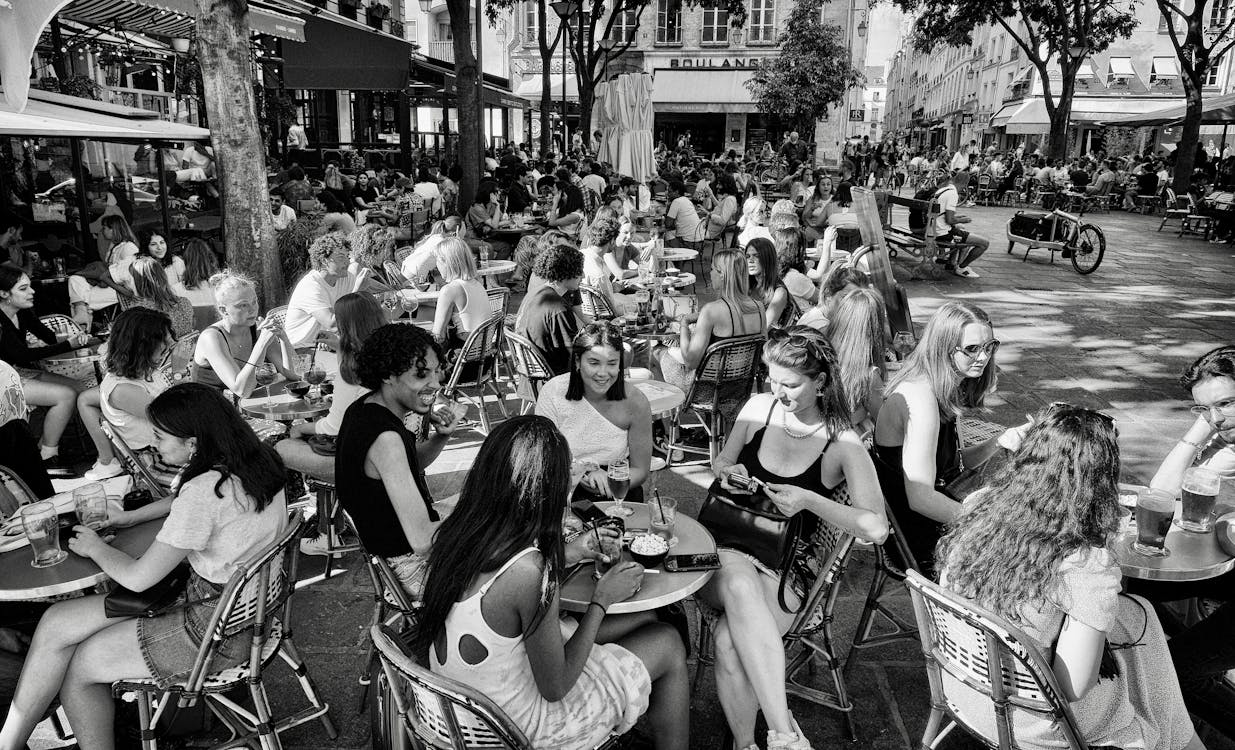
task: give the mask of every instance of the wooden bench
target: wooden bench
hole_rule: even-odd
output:
[[[936,220],[941,213],[940,207],[937,201],[929,201],[892,195],[888,195],[882,205],[880,219],[883,236],[888,248],[889,255],[894,257],[900,250],[922,262],[915,269],[915,275],[934,277],[937,271],[932,268],[922,268],[927,264],[935,264],[936,259],[942,255],[951,256],[963,244],[937,240]],[[927,219],[926,227],[921,235],[905,228],[892,225],[892,206],[902,206],[913,212],[925,212]]]

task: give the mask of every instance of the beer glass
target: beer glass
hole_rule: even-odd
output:
[[[54,505],[50,502],[45,501],[26,505],[21,508],[21,517],[24,530],[33,552],[34,558],[31,563],[32,567],[39,568],[52,567],[67,558],[67,553],[60,548],[60,543],[57,514]]]
[[[1213,513],[1221,479],[1217,473],[1201,467],[1191,467],[1186,470],[1182,486],[1182,512],[1178,525],[1186,531],[1201,533],[1210,531],[1213,527]]]
[[[629,517],[634,511],[623,504],[630,487],[630,468],[628,459],[623,458],[610,462],[607,469],[609,489],[614,498],[614,504],[608,511],[609,515],[621,517]]]
[[[94,482],[75,488],[72,493],[76,512],[79,524],[98,531],[106,527],[108,520],[108,512],[107,499],[104,486],[100,483]]]
[[[1166,537],[1174,515],[1174,499],[1171,494],[1161,490],[1147,488],[1139,492],[1136,510],[1137,540],[1132,545],[1132,549],[1139,554],[1152,557],[1166,556],[1170,554],[1165,548]]]

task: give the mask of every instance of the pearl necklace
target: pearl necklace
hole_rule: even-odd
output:
[[[803,434],[794,433],[789,428],[787,422],[787,412],[782,415],[782,429],[787,436],[793,439],[799,440],[803,440],[811,437],[818,433],[826,425],[823,421],[807,433]]]

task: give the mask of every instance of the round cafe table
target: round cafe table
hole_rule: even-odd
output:
[[[695,249],[687,248],[666,247],[661,257],[663,261],[673,262],[693,260],[698,257],[699,251]]]
[[[1119,535],[1114,544],[1116,557],[1125,576],[1145,580],[1178,581],[1197,581],[1216,577],[1235,569],[1235,558],[1229,555],[1219,546],[1215,532],[1197,533],[1185,531],[1173,522],[1166,538],[1166,548],[1171,554],[1164,557],[1150,557],[1138,554],[1130,548],[1137,535],[1134,521]],[[1130,491],[1145,489],[1137,485],[1121,485],[1121,490]],[[1182,501],[1176,501],[1176,519],[1182,515]]]
[[[661,418],[673,412],[685,402],[686,394],[682,389],[672,384],[654,380],[627,380],[627,383],[637,388],[648,400],[653,418]]]
[[[517,265],[514,261],[506,260],[492,260],[488,261],[482,261],[477,271],[477,276],[481,278],[487,287],[489,277],[512,272],[516,269]]]
[[[287,380],[271,385],[269,395],[265,395],[265,389],[254,389],[264,394],[259,397],[252,397],[242,400],[239,405],[242,412],[248,416],[260,419],[289,423],[299,419],[311,419],[324,415],[329,411],[331,402],[329,397],[311,402],[287,392]]]
[[[686,598],[700,589],[709,581],[715,571],[703,571],[670,573],[663,571],[663,564],[645,575],[639,592],[629,599],[615,604],[607,610],[610,615],[646,611],[669,605]],[[694,519],[679,510],[675,522],[675,534],[680,541],[669,551],[670,555],[716,552],[715,543],[710,533]],[[585,612],[595,587],[593,576],[594,563],[588,562],[579,566],[558,590],[562,608],[574,612]],[[648,528],[650,506],[643,503],[625,503],[635,512],[624,520],[627,528]],[[613,502],[597,502],[597,507],[603,510],[613,505]],[[629,551],[623,548],[622,560],[630,560]]]
[[[110,579],[93,561],[70,552],[61,563],[47,568],[35,568],[30,565],[33,556],[29,545],[0,554],[0,601],[23,601],[71,593],[92,587]],[[133,557],[138,557],[146,551],[163,525],[163,518],[114,531],[115,537],[109,544]],[[62,549],[67,550],[66,543],[62,542]]]
[[[98,382],[102,382],[103,376],[100,364],[106,354],[99,352],[103,342],[92,337],[91,341],[87,346],[64,353],[42,358],[41,362],[59,367],[64,367],[73,365],[88,364],[92,365]]]

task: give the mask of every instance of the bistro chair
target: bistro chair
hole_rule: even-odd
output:
[[[607,296],[597,288],[586,285],[580,285],[579,290],[582,301],[581,310],[584,314],[588,315],[597,320],[607,320],[618,316]]]
[[[168,497],[170,493],[165,484],[160,481],[153,471],[142,461],[140,457],[126,442],[111,423],[104,419],[100,423],[101,429],[115,450],[116,458],[120,460],[126,472],[133,478],[134,486],[143,488],[149,491],[153,500],[159,500]]]
[[[915,571],[909,571],[907,580],[924,652],[931,699],[931,709],[920,748],[932,750],[958,725],[990,747],[1005,750],[1018,749],[1014,720],[1019,716],[1035,719],[1035,726],[1051,726],[1057,733],[1058,746],[1078,750],[1087,750],[1068,702],[1061,689],[1047,657],[1027,635],[1001,617],[926,579]],[[984,710],[976,712],[970,709],[975,695],[985,700]],[[963,692],[966,698],[964,704],[955,699]],[[940,729],[946,717],[948,725]]]
[[[1161,232],[1168,222],[1175,221],[1180,223],[1181,229],[1185,219],[1191,212],[1189,202],[1186,198],[1180,199],[1172,188],[1168,187],[1164,191],[1165,199],[1163,216],[1157,231]]]
[[[782,639],[785,648],[787,693],[823,707],[842,712],[850,740],[857,740],[852,716],[853,704],[849,698],[840,659],[837,654],[832,628],[835,606],[840,594],[840,584],[855,536],[821,520],[811,540],[815,554],[808,558],[803,554],[798,555],[797,569],[811,582],[800,609]],[[697,646],[698,659],[692,692],[697,694],[703,665],[714,661],[713,627],[721,613],[700,604],[700,625]],[[808,683],[800,674],[806,668],[812,675],[819,661],[828,670],[832,683],[832,691],[822,690]],[[847,485],[840,485],[833,494],[833,499],[846,505],[851,504]]]
[[[873,576],[867,593],[867,597],[860,614],[850,650],[844,665],[844,672],[846,676],[863,649],[881,646],[894,641],[914,638],[917,634],[915,626],[893,610],[886,597],[900,592],[900,586],[884,595],[889,581],[904,582],[907,571],[916,569],[916,560],[908,546],[904,533],[891,508],[885,504],[885,513],[889,523],[889,534],[883,544],[874,547],[875,559]],[[874,633],[878,615],[892,628],[886,632]],[[893,560],[892,553],[897,559]]]
[[[490,420],[486,409],[485,392],[490,392],[496,400],[503,419],[507,417],[503,396],[496,384],[496,366],[499,358],[503,318],[494,316],[470,333],[451,369],[450,377],[442,387],[442,394],[448,398],[460,395],[478,409],[482,432],[487,435],[490,429]],[[475,397],[463,389],[476,389]]]
[[[357,551],[361,548],[359,543],[344,543],[337,531],[341,510],[332,469],[328,478],[304,474],[305,486],[314,497],[317,518],[318,532],[326,536],[324,579],[330,579],[336,558],[346,553]]]
[[[728,426],[750,394],[759,362],[759,354],[765,340],[764,334],[752,334],[727,339],[711,344],[706,350],[687,393],[683,407],[674,412],[669,432],[668,463],[672,467],[674,450],[708,456],[711,461],[719,454]],[[708,437],[708,449],[679,442],[682,419],[687,412],[691,412]]]
[[[412,253],[415,249],[414,245],[407,245],[402,247],[397,248],[394,255],[396,266],[401,267],[403,263]]]
[[[541,385],[554,377],[552,369],[539,350],[530,341],[507,326],[503,331],[503,339],[507,345],[508,357],[516,383],[517,396],[522,402],[521,413],[526,413],[535,406]]]
[[[17,473],[9,467],[0,464],[0,510],[1,520],[11,517],[20,507],[38,500],[37,496]]]
[[[167,353],[160,367],[172,383],[187,381],[190,377],[194,354],[200,331],[193,331],[176,340],[175,344]]]
[[[1216,220],[1213,216],[1209,216],[1201,213],[1194,197],[1190,193],[1187,197],[1188,214],[1182,219],[1178,236],[1181,237],[1187,234],[1201,235],[1202,239],[1208,240],[1211,234],[1216,228]]]
[[[284,327],[288,310],[288,305],[283,305],[268,310],[265,316],[266,319],[271,320],[281,328]]]
[[[207,628],[190,675],[163,690],[153,679],[118,680],[112,687],[116,695],[136,694],[144,750],[156,750],[153,728],[172,706],[187,707],[202,699],[233,735],[217,747],[260,746],[265,750],[276,750],[281,747],[279,733],[318,718],[331,741],[339,736],[326,703],[322,701],[306,665],[292,642],[291,596],[296,591],[298,552],[297,543],[304,525],[299,511],[295,511],[279,539],[238,567],[223,590]],[[273,717],[263,673],[277,655],[294,671],[309,706],[283,718]],[[211,667],[223,638],[247,632],[250,637],[250,656],[245,664],[217,671]],[[253,708],[243,706],[226,693],[246,685]]]
[[[89,363],[59,363],[52,360],[41,360],[40,367],[45,371],[79,381],[91,388],[99,383],[100,377],[94,366]],[[57,313],[40,316],[40,321],[59,336],[79,335],[86,332],[67,315]],[[34,338],[31,334],[27,334],[27,340],[33,345],[42,346],[43,342]]]
[[[508,750],[534,750],[527,737],[491,699],[469,686],[434,673],[419,664],[398,633],[388,626],[381,625],[371,628],[371,638],[380,655],[382,667],[397,712],[397,727],[413,740],[412,745],[443,749],[466,750],[470,748],[502,748]],[[374,738],[375,745],[398,746],[398,737]],[[619,738],[611,735],[598,748],[614,748]]]
[[[981,205],[991,205],[995,203],[995,190],[993,180],[990,174],[982,174],[978,177],[975,196],[976,200],[975,202]]]

